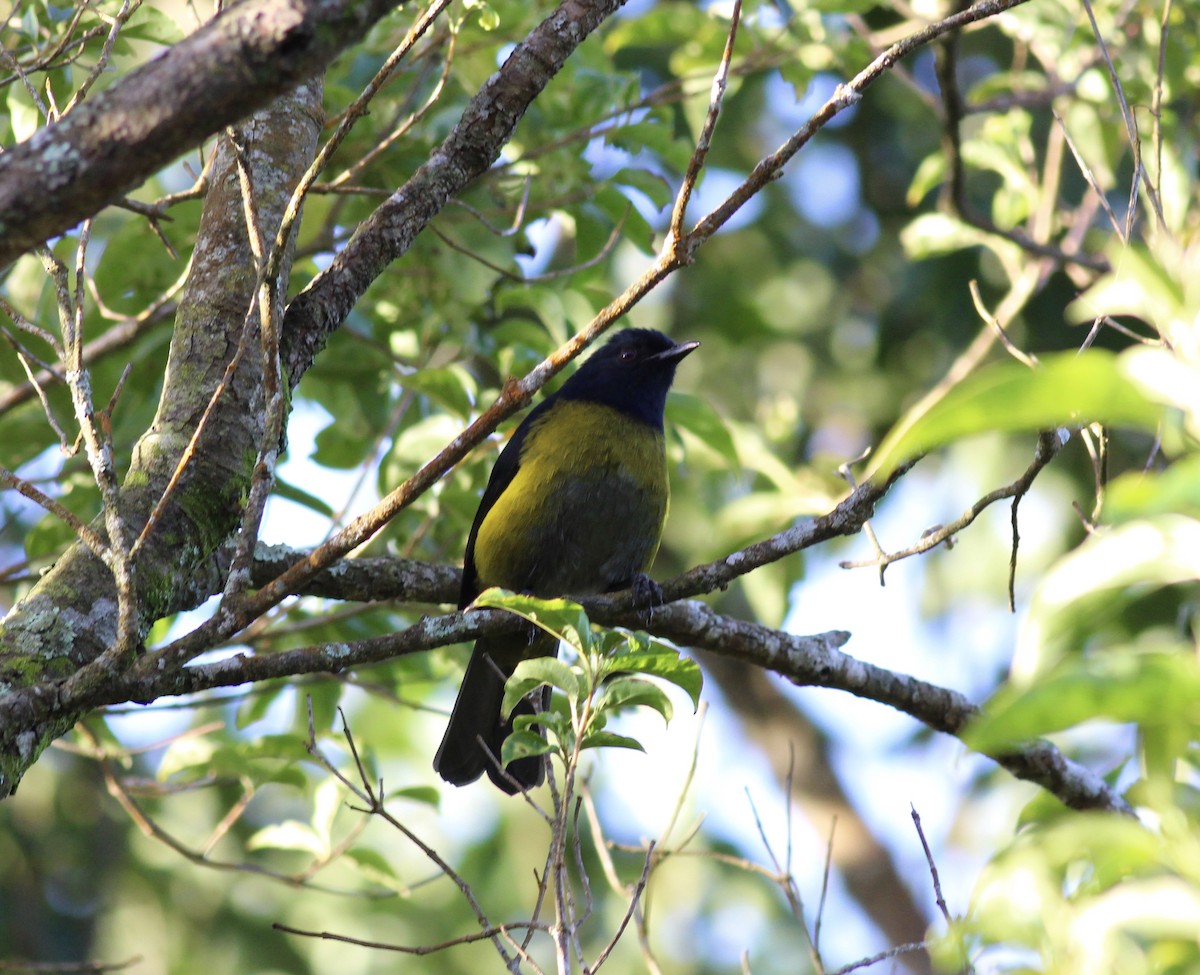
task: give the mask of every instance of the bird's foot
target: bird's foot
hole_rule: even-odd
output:
[[[640,573],[634,577],[631,587],[634,609],[645,614],[648,622],[652,621],[654,610],[665,603],[662,587],[646,573]]]

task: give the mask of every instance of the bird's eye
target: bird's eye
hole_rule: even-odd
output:
[[[633,361],[636,357],[635,351],[631,349],[625,349],[620,352],[619,357],[620,361],[627,362]]]

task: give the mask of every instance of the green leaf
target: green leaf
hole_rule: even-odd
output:
[[[321,860],[328,856],[329,851],[327,846],[322,840],[307,824],[294,820],[287,820],[281,823],[269,825],[258,831],[249,838],[246,845],[249,850],[268,849],[290,850],[308,853]]]
[[[526,285],[521,287],[503,290],[497,297],[496,303],[498,310],[505,311],[519,310],[527,314],[531,312],[556,342],[566,341],[568,333],[566,326],[566,311],[558,289],[540,285]]]
[[[926,157],[917,168],[907,193],[906,200],[907,205],[914,208],[919,205],[926,195],[944,182],[946,174],[946,164],[945,155],[939,151]]]
[[[901,242],[908,257],[913,260],[920,260],[969,248],[986,242],[986,234],[947,214],[931,213],[922,215],[911,222],[901,234]]]
[[[703,675],[697,663],[689,658],[682,656],[675,650],[657,641],[651,641],[652,650],[648,652],[635,652],[617,655],[610,660],[610,672],[629,673],[640,673],[661,678],[685,691],[693,702],[694,707],[698,708],[703,684]]]
[[[165,781],[178,772],[208,764],[216,751],[217,745],[212,739],[204,737],[184,737],[176,740],[169,745],[160,761],[157,773],[158,781]]]
[[[537,657],[521,661],[506,684],[503,708],[504,713],[508,715],[522,698],[540,686],[548,685],[563,692],[572,704],[576,703],[579,699],[581,691],[579,681],[574,671],[570,666],[554,657]]]
[[[497,588],[490,588],[476,598],[472,605],[476,607],[500,609],[517,615],[570,645],[583,656],[593,646],[590,621],[580,605],[566,599],[542,599]]]
[[[6,102],[12,134],[15,142],[25,142],[40,128],[44,121],[22,85],[12,85],[9,90]]]
[[[26,532],[23,539],[26,557],[32,562],[49,557],[55,557],[76,539],[74,530],[56,515],[48,513]]]
[[[311,823],[314,834],[318,836],[327,850],[333,846],[332,837],[334,821],[343,804],[341,785],[336,778],[331,777],[326,779],[318,785],[314,797],[314,809]]]
[[[409,474],[416,467],[424,463],[462,432],[462,424],[445,413],[439,412],[417,421],[398,435],[385,462],[390,470],[388,476],[397,483]]]
[[[924,413],[914,419],[906,418],[885,437],[870,466],[868,476],[889,472],[904,461],[955,440],[986,432],[1037,432],[1063,426],[1080,426],[1095,422],[1154,431],[1164,416],[1162,408],[1148,399],[1141,388],[1126,375],[1118,358],[1103,350],[1089,350],[1080,354],[1066,353],[1047,356],[1033,369],[1011,360],[987,366],[967,377]]]
[[[1121,362],[1126,374],[1144,390],[1147,397],[1182,411],[1187,431],[1194,437],[1200,437],[1200,369],[1185,356],[1176,354],[1164,348],[1134,347],[1121,354]],[[1164,447],[1170,447],[1177,451],[1194,449],[1194,443],[1173,444],[1170,436],[1174,431],[1167,427],[1164,438]]]
[[[405,377],[403,383],[405,387],[422,394],[461,418],[469,417],[478,394],[478,386],[473,376],[460,364],[455,363],[444,367],[421,369]]]
[[[1026,689],[1008,685],[986,704],[982,716],[971,724],[963,739],[976,750],[994,753],[1021,741],[1036,738],[1099,718],[1122,722],[1184,724],[1200,730],[1200,714],[1195,703],[1200,700],[1200,668],[1192,655],[1182,650],[1176,653],[1115,653],[1065,661]]]
[[[274,704],[285,694],[290,694],[292,689],[285,682],[272,682],[261,684],[238,704],[235,719],[235,727],[241,731],[256,721],[263,719]]]
[[[429,786],[408,786],[389,791],[387,795],[387,799],[403,799],[420,803],[436,808],[440,806],[440,794],[437,789]]]
[[[409,893],[409,887],[399,880],[392,865],[387,858],[377,850],[354,846],[345,852],[344,857],[361,875],[375,884],[403,895]]]
[[[660,713],[669,722],[674,713],[671,703],[665,692],[658,686],[645,680],[632,677],[617,677],[606,683],[595,704],[598,711],[614,711],[626,708],[644,706],[652,708]]]
[[[1092,535],[1080,546],[1055,564],[1042,580],[1032,598],[1027,618],[1019,633],[1013,668],[1015,678],[1020,682],[1031,682],[1054,666],[1059,659],[1095,635],[1104,621],[1113,616],[1127,600],[1148,591],[1200,579],[1200,520],[1172,514],[1131,522]]]
[[[501,751],[500,760],[502,764],[506,765],[517,759],[542,755],[551,751],[551,745],[545,738],[533,731],[515,731],[505,739]]]
[[[608,182],[617,185],[629,186],[643,193],[657,209],[661,209],[671,203],[674,197],[674,192],[670,184],[659,174],[649,170],[630,167],[626,167],[609,177]]]
[[[1183,281],[1194,276],[1194,269],[1183,267],[1166,248],[1161,254],[1144,245],[1126,245],[1114,236],[1105,251],[1113,265],[1113,270],[1100,277],[1095,284],[1067,307],[1065,314],[1069,321],[1090,321],[1101,315],[1128,315],[1137,317],[1154,326],[1164,335],[1171,336],[1177,323],[1191,329],[1196,311],[1197,296],[1186,294]]]
[[[333,508],[322,499],[305,491],[300,488],[281,479],[277,478],[275,484],[274,493],[280,497],[301,505],[326,517],[332,518],[334,514]]]
[[[183,39],[185,32],[176,20],[163,11],[147,5],[140,8],[138,15],[121,30],[121,37],[128,39],[146,40],[165,45],[174,44]]]
[[[670,423],[697,437],[721,457],[735,470],[740,468],[739,457],[730,428],[706,400],[698,396],[671,391],[668,398],[667,417]]]
[[[1135,519],[1175,513],[1196,517],[1200,515],[1200,455],[1193,455],[1181,459],[1162,472],[1129,472],[1120,476],[1109,484],[1102,513],[1105,523],[1117,524]]]
[[[585,736],[580,746],[583,749],[602,747],[616,747],[639,751],[644,753],[645,749],[639,741],[633,738],[606,731],[596,731]]]

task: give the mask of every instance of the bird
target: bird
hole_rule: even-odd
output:
[[[678,363],[701,343],[676,342],[654,329],[626,328],[609,340],[523,419],[497,459],[483,493],[466,543],[459,607],[464,610],[483,590],[495,586],[540,597],[595,594],[631,588],[642,594],[658,589],[646,574],[657,552],[668,508],[669,488],[664,442],[664,406]],[[442,742],[435,755],[434,768],[443,779],[457,787],[477,780],[484,772],[504,793],[513,794],[541,784],[544,765],[540,756],[519,758],[501,769],[497,761],[516,716],[546,709],[548,688],[521,701],[507,720],[500,716],[505,682],[522,659],[556,654],[558,644],[546,634],[528,625],[521,633],[482,637],[474,645]]]

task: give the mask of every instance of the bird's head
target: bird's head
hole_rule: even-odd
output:
[[[661,429],[667,393],[673,380],[677,364],[701,343],[694,341],[677,343],[658,331],[646,329],[627,329],[618,333],[594,353],[558,391],[558,398],[600,402]]]

